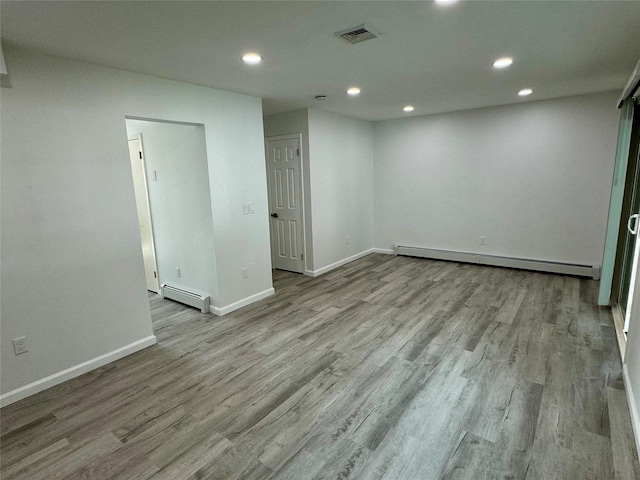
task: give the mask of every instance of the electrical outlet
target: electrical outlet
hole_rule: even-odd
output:
[[[242,267],[241,271],[242,277],[243,278],[248,278],[248,268],[246,267]]]
[[[486,245],[486,237],[484,236],[480,236],[480,245]]]
[[[13,339],[13,343],[15,355],[19,355],[28,351],[28,349],[26,345],[26,337],[18,337],[20,338]]]
[[[346,244],[350,244],[350,236],[346,236]]]
[[[175,267],[176,275],[177,277],[181,277],[181,274],[180,267]]]

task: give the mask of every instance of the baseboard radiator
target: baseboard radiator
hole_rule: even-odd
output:
[[[395,245],[394,248],[395,255],[418,257],[459,262],[520,269],[562,274],[584,277],[590,277],[595,280],[599,280],[601,270],[600,266],[594,266],[562,263],[539,260],[535,260],[489,255],[433,249],[418,247]]]
[[[161,296],[199,309],[204,313],[209,313],[209,309],[210,297],[203,294],[186,290],[166,283],[161,285]]]

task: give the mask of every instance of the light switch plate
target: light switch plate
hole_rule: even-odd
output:
[[[243,210],[243,215],[252,214],[255,212],[255,208],[253,202],[245,202],[242,204]]]

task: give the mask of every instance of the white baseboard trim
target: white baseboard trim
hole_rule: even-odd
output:
[[[374,248],[373,251],[374,253],[385,254],[394,255],[395,253],[396,252],[392,249]]]
[[[625,389],[627,396],[627,402],[628,402],[631,419],[638,455],[640,456],[640,413],[637,409],[634,394],[632,390],[626,363],[623,366],[623,374]]]
[[[0,407],[6,406],[54,386],[127,356],[157,343],[156,335],[152,335],[115,350],[36,381],[1,395],[0,396]]]
[[[210,312],[218,316],[223,316],[250,304],[271,296],[276,293],[273,287],[263,291],[250,296],[245,298],[223,307],[210,306]]]
[[[371,248],[331,264],[316,270],[312,271],[305,271],[305,274],[314,277],[321,275],[337,268],[361,258],[375,252],[375,249]]]

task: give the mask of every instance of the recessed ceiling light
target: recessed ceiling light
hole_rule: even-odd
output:
[[[404,113],[405,112],[410,112],[414,111],[414,107],[410,105],[408,105],[403,108]]]
[[[513,59],[509,57],[503,57],[494,61],[493,66],[494,68],[499,69],[503,69],[508,67],[513,63]]]
[[[533,90],[528,88],[527,89],[523,89],[518,92],[518,95],[521,96],[527,96],[531,94],[532,94]]]
[[[246,63],[251,65],[255,65],[260,63],[262,61],[262,57],[259,54],[255,53],[247,53],[242,56],[242,60]]]
[[[444,5],[450,5],[455,3],[459,0],[434,0],[437,4]]]
[[[360,94],[361,92],[360,88],[356,87],[351,87],[347,90],[347,94],[351,96],[356,96]]]

